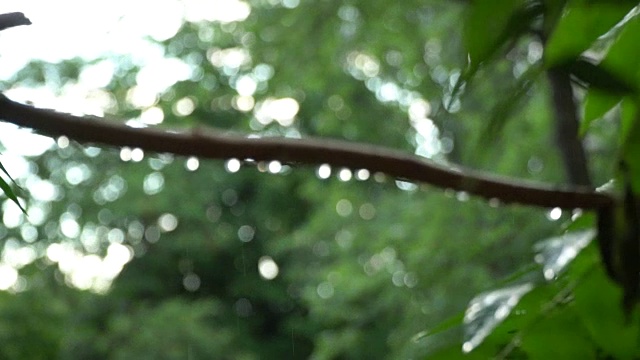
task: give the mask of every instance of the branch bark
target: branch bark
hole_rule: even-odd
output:
[[[596,209],[609,206],[614,202],[610,196],[594,192],[587,188],[566,188],[498,177],[462,168],[441,166],[423,158],[382,147],[324,139],[250,138],[220,134],[212,130],[197,128],[191,131],[167,131],[149,128],[132,128],[121,123],[92,117],[80,117],[20,104],[0,94],[0,118],[19,126],[31,128],[44,135],[53,136],[66,136],[82,143],[95,143],[104,145],[137,147],[147,151],[215,159],[252,159],[258,161],[276,160],[287,163],[300,164],[325,164],[381,172],[403,180],[427,183],[440,188],[466,192],[489,199],[497,199],[504,203],[515,203],[545,207]]]
[[[14,12],[12,13],[8,13],[0,14],[0,31],[4,30],[8,28],[17,26],[26,25],[31,25],[30,19],[26,18],[24,14],[20,12]]]
[[[551,69],[546,72],[551,88],[556,120],[556,142],[561,154],[562,159],[569,183],[573,185],[577,185],[591,187],[592,185],[588,169],[588,163],[584,149],[578,135],[579,124],[575,101],[570,77],[568,73],[561,69]]]

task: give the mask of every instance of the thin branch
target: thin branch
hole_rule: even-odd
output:
[[[569,74],[565,71],[561,69],[549,69],[547,74],[551,87],[552,97],[554,105],[556,129],[556,142],[561,154],[562,159],[569,182],[573,185],[592,186],[589,174],[586,155],[578,134],[579,123],[575,100]]]
[[[0,31],[4,30],[8,28],[17,26],[26,25],[31,25],[30,19],[26,18],[24,14],[20,12],[15,12],[11,13],[0,14]]]
[[[466,192],[489,199],[496,199],[504,203],[516,203],[546,207],[595,209],[610,206],[613,201],[608,195],[593,192],[585,188],[568,189],[493,176],[470,170],[442,166],[420,157],[381,147],[326,139],[250,138],[227,135],[199,128],[184,132],[166,131],[148,128],[132,128],[120,123],[92,117],[80,117],[32,107],[14,102],[0,94],[0,118],[19,126],[31,128],[42,134],[50,136],[66,136],[82,143],[96,143],[115,146],[137,147],[147,151],[215,159],[252,159],[258,161],[276,160],[287,163],[314,164],[325,164],[381,172],[403,180],[426,183],[440,188]]]

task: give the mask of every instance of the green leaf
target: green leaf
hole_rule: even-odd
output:
[[[622,97],[618,95],[614,95],[598,89],[589,89],[586,95],[584,105],[584,111],[583,120],[580,125],[580,136],[584,136],[592,123],[596,120],[602,117],[614,107],[622,101]]]
[[[26,210],[24,208],[20,203],[17,197],[11,187],[4,179],[0,177],[0,187],[7,196],[10,199],[20,208],[22,212],[26,214]]]
[[[463,41],[468,54],[469,66],[457,80],[451,92],[451,102],[444,104],[444,108],[448,109],[458,95],[464,84],[470,81],[475,75],[481,64],[495,56],[502,49],[507,48],[528,31],[530,25],[542,12],[542,7],[535,5],[528,5],[524,0],[480,0],[474,2],[469,6],[463,29]]]
[[[640,194],[640,113],[638,107],[638,101],[627,97],[622,103],[621,126],[621,158],[627,167],[630,177],[631,186],[635,194]]]
[[[597,351],[593,343],[589,341],[586,330],[575,312],[572,308],[565,307],[565,308],[558,309],[534,324],[523,334],[521,346],[531,359],[596,359]]]
[[[499,352],[508,357],[509,354],[505,354],[505,349],[516,340],[516,336],[527,329],[539,319],[544,316],[543,309],[555,307],[554,299],[560,291],[555,283],[541,283],[536,285],[532,290],[522,297],[510,314],[503,322],[498,325],[477,349],[472,351],[471,354],[478,352],[483,353],[489,352],[492,356]]]
[[[577,216],[572,218],[568,223],[563,226],[563,232],[573,232],[586,230],[595,228],[596,220],[595,214],[590,212],[584,212]]]
[[[566,9],[552,33],[546,45],[545,52],[545,63],[549,66],[555,66],[577,57],[591,46],[594,41],[609,30],[620,21],[638,3],[634,1],[613,2],[605,1],[586,3],[573,1]]]
[[[427,337],[435,335],[446,331],[463,324],[464,312],[461,312],[447,319],[430,329],[421,332],[415,335],[412,339],[414,342],[419,341]]]
[[[22,211],[22,212],[26,214],[25,210],[19,202],[16,195],[15,194],[11,188],[11,187],[4,179],[0,178],[0,187],[9,198],[17,204]],[[0,170],[10,179],[13,184],[17,187],[17,185],[15,181],[11,176],[1,162],[0,165]],[[20,189],[19,186],[18,189]]]
[[[638,109],[636,103],[633,99],[627,97],[622,100],[621,115],[620,144],[625,144],[629,139],[632,135],[633,130],[635,125],[638,113]]]
[[[465,314],[465,342],[462,348],[468,352],[478,347],[487,337],[492,334],[497,327],[509,316],[522,297],[534,289],[534,284],[530,282],[518,284],[477,295],[470,303]]]
[[[524,6],[524,1],[520,0],[482,0],[475,1],[470,5],[468,15],[464,25],[464,41],[473,68],[494,55],[510,38],[519,36],[526,29],[526,25],[521,22],[522,14],[517,11]]]
[[[493,352],[485,350],[483,351],[474,351],[470,353],[465,354],[459,346],[453,346],[439,351],[434,354],[430,354],[425,360],[457,360],[461,359],[470,360],[484,360],[492,358],[494,354]]]
[[[622,290],[609,280],[600,267],[596,267],[582,280],[574,291],[575,299],[575,308],[580,317],[592,340],[609,355],[619,359],[628,359],[635,358],[640,351],[637,340],[640,333],[639,323],[637,318],[632,321],[627,322],[621,306],[622,300]]]
[[[532,87],[536,78],[542,71],[540,64],[536,64],[529,69],[519,78],[513,90],[506,96],[502,98],[492,110],[490,117],[487,122],[479,139],[479,148],[486,147],[486,144],[490,143],[501,133],[510,117],[515,112],[530,88]]]
[[[610,48],[605,57],[600,64],[621,79],[625,79],[628,83],[637,84],[640,79],[640,41],[637,40],[640,33],[640,18],[637,16],[627,22],[617,38]]]

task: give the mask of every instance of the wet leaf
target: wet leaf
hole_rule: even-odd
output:
[[[543,266],[543,275],[546,280],[554,280],[578,254],[592,241],[596,234],[593,229],[583,231],[567,233],[561,236],[548,239],[536,244],[535,249],[538,253],[535,257],[535,261]]]
[[[506,319],[522,297],[534,288],[533,283],[525,283],[480,294],[471,300],[464,317],[465,329],[465,340],[463,346],[463,351],[470,352],[481,344],[486,337],[490,335],[499,324]]]

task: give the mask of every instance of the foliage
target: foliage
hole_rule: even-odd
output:
[[[27,219],[10,204],[17,199],[6,189],[3,263],[19,270],[19,280],[0,299],[0,333],[3,358],[274,358],[350,359],[371,358],[460,358],[464,350],[470,358],[636,358],[639,352],[633,278],[627,268],[638,257],[624,250],[635,219],[622,211],[610,230],[589,213],[507,206],[355,169],[307,169],[291,164],[230,160],[225,163],[79,145],[58,138],[57,145],[39,157],[27,159],[29,173],[15,181],[27,191]],[[378,144],[422,155],[447,165],[449,161],[501,175],[564,184],[563,160],[554,148],[553,89],[542,75],[554,70],[573,76],[576,99],[584,109],[580,127],[597,184],[616,178],[623,207],[632,202],[638,190],[637,99],[637,15],[632,1],[476,1],[472,2],[414,1],[252,1],[248,18],[232,22],[186,22],[172,38],[154,42],[168,57],[190,65],[191,75],[162,90],[150,104],[135,103],[132,93],[143,84],[140,67],[128,58],[104,58],[117,66],[109,85],[99,92],[108,100],[104,110],[123,118],[142,118],[159,109],[164,117],[160,128],[208,126],[262,136],[323,136]],[[62,89],[78,83],[87,64],[75,59],[55,65],[34,61],[17,74],[5,91],[46,85]],[[277,99],[292,99],[300,107],[292,119],[269,118],[262,111]],[[275,264],[280,270],[272,280],[259,271],[261,264]],[[109,272],[97,272],[123,252],[128,258]]]
[[[593,235],[569,232],[585,225],[585,221],[578,221],[566,230],[567,234],[553,249],[547,247],[558,240],[544,242],[535,260],[541,263],[545,281],[520,278],[519,284],[479,295],[469,305],[465,317],[467,332],[463,350],[481,358],[497,356],[501,358],[636,358],[638,353],[638,325],[636,308],[638,281],[638,242],[636,206],[637,176],[632,167],[637,158],[633,154],[637,138],[628,129],[635,128],[635,117],[623,114],[617,151],[620,161],[618,192],[625,192],[622,209],[611,216],[605,210],[598,213],[598,242],[602,257],[598,256],[594,245],[580,251]],[[501,8],[509,15],[500,22],[503,30],[483,35],[479,18],[495,7],[495,2],[479,1],[469,8],[466,39],[472,57],[466,79],[471,81],[483,61],[490,61],[496,52],[517,46],[513,38],[525,37],[531,32],[545,40],[543,66],[551,71],[558,69],[573,76],[584,89],[585,108],[581,134],[589,137],[587,128],[625,98],[632,105],[638,96],[636,85],[637,62],[612,60],[631,50],[631,37],[638,35],[635,13],[628,14],[637,5],[634,1],[617,3],[569,1],[561,7],[550,2],[532,3],[505,2]],[[489,128],[494,131],[502,126],[503,116],[492,118]],[[560,269],[580,253],[568,271],[558,273],[553,267]],[[522,13],[533,13],[537,7],[538,13],[523,23]],[[455,353],[448,350],[441,352],[441,358],[456,357]],[[584,237],[585,243],[575,242],[571,245],[570,237]],[[622,285],[622,292],[612,284],[611,279]],[[496,112],[503,113],[508,103],[498,107]],[[605,263],[606,272],[599,266],[601,259]],[[586,221],[588,226],[597,227],[592,222]],[[495,38],[496,33],[509,35]],[[608,216],[614,217],[609,224]],[[635,113],[633,108],[626,110]]]

